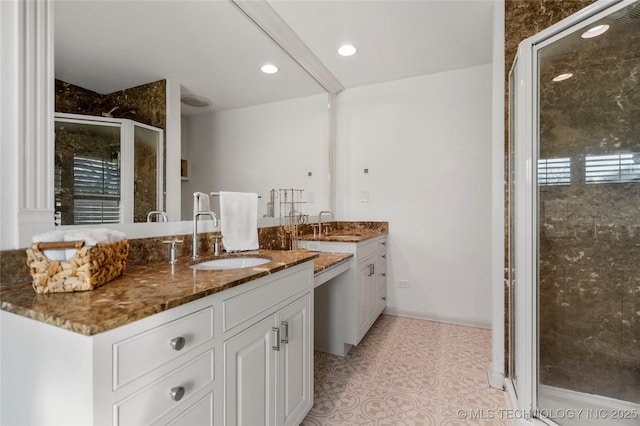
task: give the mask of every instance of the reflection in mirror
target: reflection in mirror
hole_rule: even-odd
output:
[[[326,91],[290,57],[229,1],[73,1],[59,0],[54,2],[56,110],[62,112],[126,118],[165,130],[165,152],[181,152],[181,156],[163,157],[179,171],[182,163],[189,168],[178,187],[182,194],[183,219],[191,220],[192,193],[224,190],[258,192],[261,196],[261,217],[265,212],[271,188],[303,186],[310,195],[309,213],[324,209],[329,198],[328,165],[328,120]],[[209,106],[199,108],[181,104],[181,111],[165,108],[169,99],[170,85],[178,83],[182,95],[201,96],[212,101]],[[167,123],[182,122],[182,140],[171,137]],[[280,72],[268,75],[259,70],[266,63],[276,64]],[[166,192],[180,175],[167,177],[164,187]],[[120,162],[133,162],[123,151]]]
[[[55,217],[58,225],[80,225],[146,221],[148,211],[162,210],[162,161],[163,133],[161,129],[128,120],[69,114],[55,114],[55,166],[54,171]],[[134,161],[120,161],[124,157]]]

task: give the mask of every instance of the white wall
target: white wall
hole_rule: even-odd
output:
[[[388,312],[427,318],[489,327],[491,322],[491,84],[491,64],[346,90],[338,95],[337,115],[337,218],[345,220],[381,220],[389,222],[388,283]],[[369,190],[369,203],[360,202],[362,190]],[[410,288],[397,288],[397,280],[409,280]],[[364,168],[370,169],[368,174],[363,173]]]
[[[182,204],[183,220],[192,215],[192,192],[232,191],[256,192],[262,196],[259,205],[259,216],[265,215],[270,189],[291,188],[304,189],[307,204],[303,205],[303,213],[315,214],[328,207],[328,96],[324,94],[250,107],[193,116],[189,120],[189,181],[183,181],[182,192]],[[279,214],[278,203],[276,199],[275,216]],[[306,176],[308,172],[312,173],[311,177]],[[214,206],[214,211],[220,211]]]

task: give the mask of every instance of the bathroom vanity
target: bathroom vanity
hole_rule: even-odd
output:
[[[188,267],[183,259],[173,266],[166,262],[128,268],[124,276],[90,292],[74,293],[34,294],[27,284],[13,285],[2,289],[2,424],[114,424],[156,424],[179,425],[210,424],[261,424],[298,425],[311,407],[313,400],[313,383],[314,259],[319,254],[306,251],[277,251],[259,250],[257,254],[271,257],[271,262],[256,267],[223,271],[195,270]]]
[[[387,280],[386,273],[387,239],[386,230],[357,229],[359,230],[339,230],[320,235],[303,237],[299,244],[300,247],[321,252],[353,253],[353,266],[315,289],[315,302],[315,349],[344,357],[352,346],[359,343],[386,306]]]

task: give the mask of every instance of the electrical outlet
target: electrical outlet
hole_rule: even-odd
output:
[[[409,288],[410,285],[408,280],[399,280],[397,283],[397,287],[400,288]]]

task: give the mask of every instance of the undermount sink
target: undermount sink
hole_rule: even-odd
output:
[[[258,266],[270,262],[272,259],[261,257],[232,257],[228,258],[224,258],[205,261],[188,266],[193,269],[215,270],[248,268]]]

